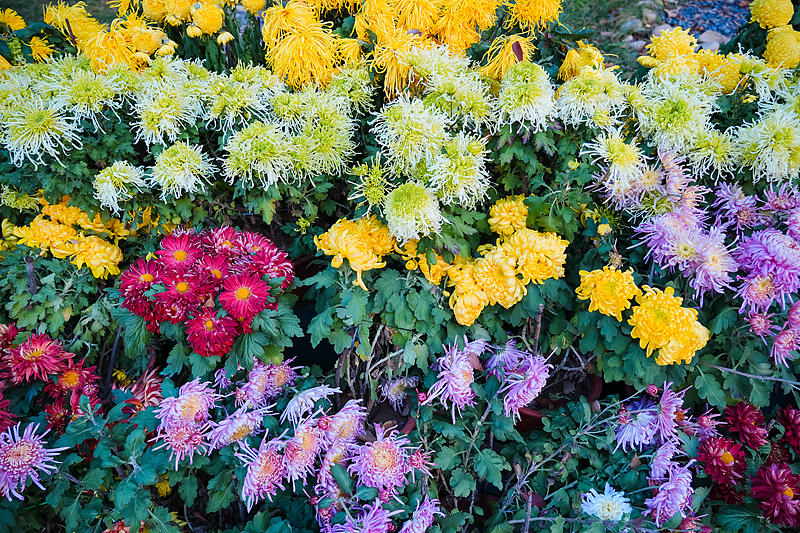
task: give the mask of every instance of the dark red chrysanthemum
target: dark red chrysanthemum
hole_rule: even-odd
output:
[[[230,257],[237,253],[235,243],[238,233],[235,229],[229,226],[225,226],[218,228],[205,231],[201,233],[201,240],[206,249],[214,255],[218,256],[220,255]]]
[[[2,399],[2,394],[0,394],[0,432],[4,431],[15,424],[14,420],[18,417],[9,411],[10,401],[9,399]]]
[[[61,401],[56,403],[50,403],[46,405],[44,410],[48,429],[54,429],[61,432],[65,429],[71,417],[70,410]]]
[[[258,233],[250,232],[239,232],[236,236],[234,244],[234,250],[238,256],[249,256],[274,244],[269,239]]]
[[[790,451],[783,441],[779,441],[777,442],[771,442],[771,450],[765,462],[766,465],[775,464],[782,464],[791,462],[792,456]]]
[[[156,252],[160,259],[163,266],[170,270],[185,270],[192,266],[200,257],[202,253],[200,239],[192,233],[187,232],[179,235],[174,234],[167,236],[162,240],[161,245],[162,249]]]
[[[764,426],[764,417],[760,411],[754,406],[748,402],[742,401],[735,405],[726,407],[725,415],[730,433],[738,433],[742,443],[752,449],[757,449],[767,443],[767,432]]]
[[[729,486],[716,484],[712,486],[709,496],[712,500],[719,500],[732,505],[738,505],[742,504],[744,495],[736,490],[736,486]]]
[[[262,277],[266,275],[271,279],[280,278],[284,278],[280,288],[285,288],[292,284],[294,277],[293,267],[288,258],[288,254],[279,249],[270,243],[270,245],[256,252],[249,257],[249,262],[238,267],[245,273],[254,273]]]
[[[229,261],[225,256],[217,255],[219,256],[204,256],[199,263],[199,276],[213,286],[217,286],[221,285],[224,279],[227,278],[230,272]]]
[[[800,410],[788,406],[778,413],[777,420],[784,428],[785,432],[782,440],[789,444],[794,449],[796,453],[800,453]]]
[[[226,279],[223,284],[223,290],[220,294],[219,299],[224,309],[236,319],[248,323],[257,314],[267,308],[270,288],[263,280],[256,275],[235,275]]]
[[[65,368],[67,360],[72,358],[73,354],[64,351],[60,342],[52,339],[47,334],[31,335],[22,343],[18,346],[9,350],[3,360],[10,369],[12,382],[16,384],[24,381],[29,382],[35,379],[47,381],[49,375],[58,373]]]
[[[189,312],[193,310],[179,302],[169,302],[163,299],[159,299],[154,302],[154,314],[158,321],[167,321],[173,324],[181,324],[185,322],[188,316]]]
[[[162,282],[166,290],[156,294],[156,300],[162,302],[167,306],[171,305],[188,310],[192,310],[199,306],[210,294],[209,285],[200,280],[199,277],[189,272],[177,271],[171,271],[163,275]]]
[[[55,383],[51,381],[44,387],[44,392],[54,398],[60,398],[74,391],[80,391],[88,383],[92,383],[100,379],[95,373],[96,366],[84,368],[85,358],[76,364],[70,359],[67,366],[58,374],[58,378]]]
[[[772,523],[793,527],[800,525],[800,489],[798,485],[800,477],[792,473],[790,468],[786,465],[773,464],[761,467],[752,479],[751,495],[761,500],[759,505],[768,521]]]
[[[733,485],[746,468],[745,452],[741,449],[741,445],[723,437],[711,437],[703,440],[698,448],[698,460],[705,462],[705,470],[715,483],[722,485]]]
[[[194,351],[202,356],[211,357],[224,355],[229,352],[235,340],[238,324],[236,320],[230,316],[217,317],[216,312],[211,308],[204,308],[187,322],[187,328],[188,340]]]
[[[11,347],[13,342],[19,331],[14,323],[8,324],[0,324],[0,359],[4,352]]]
[[[156,262],[143,259],[139,259],[125,271],[120,275],[120,293],[123,298],[122,307],[139,316],[146,317],[152,313],[152,302],[145,296],[145,292],[149,290],[152,284],[160,282],[160,270],[163,270]]]

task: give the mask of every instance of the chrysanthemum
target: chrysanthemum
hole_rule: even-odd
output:
[[[98,368],[95,366],[84,368],[85,358],[77,364],[70,358],[66,368],[59,372],[56,382],[50,381],[45,387],[44,391],[54,398],[59,399],[66,395],[76,392],[80,393],[86,384],[98,381],[101,378],[93,372]]]
[[[515,261],[517,274],[521,275],[524,282],[542,284],[545,280],[553,278],[558,279],[565,275],[564,267],[566,260],[565,250],[570,243],[552,231],[544,233],[525,228],[512,233],[500,246],[504,252]]]
[[[485,139],[471,138],[460,132],[454,138],[446,142],[442,152],[428,169],[428,178],[430,187],[435,191],[439,199],[444,205],[457,204],[467,209],[472,209],[476,203],[483,199],[490,184],[488,172],[486,168],[486,160]]]
[[[325,399],[332,394],[337,393],[342,393],[340,389],[322,385],[299,392],[292,397],[282,413],[280,419],[281,424],[287,420],[291,421],[293,426],[297,426],[300,422],[303,416],[313,411],[316,403],[321,399]]]
[[[397,411],[401,410],[404,402],[408,395],[404,390],[416,387],[419,382],[419,378],[415,376],[410,377],[400,376],[387,381],[380,389],[383,398],[389,401],[393,408]]]
[[[486,296],[490,305],[499,304],[508,310],[525,296],[527,289],[524,282],[517,277],[515,258],[509,254],[502,248],[497,248],[485,253],[483,257],[477,259],[472,269],[472,277],[481,288]]]
[[[144,140],[147,145],[161,144],[166,146],[168,142],[175,142],[182,131],[194,122],[200,113],[201,108],[199,98],[186,87],[179,83],[153,82],[136,93],[135,112],[139,119],[133,123],[136,134],[136,141]]]
[[[166,236],[160,243],[161,249],[156,252],[156,254],[165,267],[171,270],[184,271],[188,269],[201,257],[202,253],[201,243],[198,237],[192,233],[188,233],[175,234]]]
[[[26,26],[24,19],[18,15],[18,13],[14,10],[9,8],[4,10],[0,9],[0,33],[12,32],[26,28]]]
[[[555,90],[547,72],[538,64],[526,62],[520,62],[511,67],[506,73],[501,83],[498,99],[500,114],[497,120],[498,125],[518,123],[520,127],[534,133],[546,128],[548,120],[555,115]]]
[[[622,321],[622,311],[630,308],[630,300],[641,294],[641,290],[635,285],[631,268],[626,272],[621,272],[613,268],[606,266],[601,270],[595,270],[591,272],[580,271],[581,283],[576,292],[579,299],[584,300],[590,300],[589,312],[598,311],[602,314],[616,317],[618,321]]]
[[[560,87],[556,97],[556,106],[559,115],[566,125],[578,127],[584,124],[594,127],[606,128],[616,123],[616,116],[627,104],[622,85],[612,70],[600,66],[595,68],[588,66],[581,68],[578,75],[568,80]]]
[[[395,188],[387,195],[384,208],[384,214],[391,234],[401,242],[426,236],[432,233],[438,234],[444,219],[435,196],[430,190],[420,183],[412,181]]]
[[[270,286],[255,274],[249,275],[234,275],[227,278],[223,283],[223,289],[219,296],[220,302],[225,310],[236,319],[247,322],[260,312],[266,308],[270,294]]]
[[[199,190],[205,191],[205,186],[212,177],[216,169],[199,145],[192,146],[187,142],[179,142],[160,153],[156,158],[155,164],[151,169],[150,185],[158,185],[161,189],[161,198],[163,202],[170,198],[175,199],[179,198],[185,193],[193,194]]]
[[[380,425],[375,424],[376,441],[365,443],[354,450],[351,464],[347,469],[352,473],[357,474],[360,484],[394,493],[398,488],[403,486],[407,483],[406,476],[410,471],[408,448],[410,443],[406,437],[400,434],[385,431]]]
[[[734,485],[742,475],[747,466],[744,452],[741,448],[741,445],[723,437],[713,437],[702,440],[698,449],[698,460],[705,463],[705,471],[715,482],[724,485]]]
[[[741,241],[735,252],[735,257],[743,269],[751,276],[755,275],[768,276],[777,294],[784,295],[795,292],[800,288],[800,244],[795,239],[772,228],[753,233]],[[781,303],[785,301],[781,296]]]
[[[503,395],[504,415],[515,420],[519,415],[519,410],[529,404],[538,397],[545,385],[552,365],[546,364],[546,360],[540,356],[528,356],[522,362],[519,368],[508,373],[504,384],[498,391],[498,395]]]
[[[355,444],[357,437],[363,433],[363,428],[367,415],[365,408],[360,404],[361,400],[348,400],[344,407],[334,415],[327,415],[320,418],[318,422],[318,427],[325,432],[326,442],[331,446],[337,443],[342,444]]]
[[[528,36],[521,34],[513,35],[500,35],[493,39],[490,46],[485,55],[486,65],[480,69],[481,73],[488,78],[500,81],[510,69],[521,62],[532,62],[534,53],[536,49],[534,43],[533,36]],[[520,54],[521,58],[516,55]]]
[[[508,236],[518,230],[526,228],[526,222],[528,214],[528,208],[524,203],[524,195],[518,195],[501,198],[490,207],[488,223],[490,230],[503,236]]]
[[[670,29],[660,32],[658,36],[653,37],[652,42],[647,45],[647,49],[650,54],[657,59],[661,60],[665,60],[672,56],[683,56],[693,52],[697,42],[694,36],[687,30],[685,30],[680,27]]]
[[[656,435],[658,419],[657,412],[654,404],[645,398],[635,400],[629,405],[620,408],[616,433],[617,444],[614,451],[620,447],[626,452],[629,447],[641,449],[653,441]]]
[[[444,516],[444,514],[440,509],[440,503],[438,499],[432,498],[426,496],[424,500],[420,501],[414,511],[410,520],[404,523],[398,533],[425,533],[432,527],[435,517],[438,515]]]
[[[216,407],[216,403],[221,397],[210,386],[209,382],[200,382],[200,377],[179,387],[178,396],[164,398],[154,413],[160,421],[159,429],[164,429],[182,422],[189,422],[193,424],[200,424],[208,421],[210,410]]]
[[[144,173],[139,167],[135,167],[125,161],[117,161],[112,165],[107,167],[97,174],[93,182],[94,196],[100,203],[100,205],[116,213],[122,210],[118,203],[130,200],[133,196],[133,187],[138,191],[145,186]]]
[[[793,353],[800,349],[800,332],[794,328],[790,327],[786,327],[776,335],[772,345],[771,354],[776,364],[789,368],[789,361],[794,360]]]
[[[800,453],[800,410],[788,406],[779,411],[776,420],[784,429],[784,433],[782,440],[789,444],[795,451],[796,453]]]
[[[195,316],[186,323],[187,339],[193,350],[202,356],[208,357],[223,356],[229,352],[234,343],[238,324],[236,320],[229,315],[219,316],[213,308],[202,308]]]
[[[616,491],[606,481],[604,492],[599,494],[596,489],[592,488],[589,493],[585,493],[581,495],[581,508],[584,513],[598,518],[604,521],[621,521],[625,515],[629,515],[632,511],[629,500],[622,491]]]
[[[64,370],[66,361],[72,358],[74,354],[64,351],[60,342],[52,339],[46,334],[33,334],[20,344],[6,352],[3,361],[10,371],[11,375],[11,381],[16,384],[24,382],[30,382],[37,379],[47,381],[50,375],[56,374]]]
[[[791,528],[797,527],[800,522],[800,498],[796,497],[800,490],[800,476],[793,474],[789,466],[784,464],[773,464],[760,468],[751,481],[751,495],[761,500],[759,505],[768,521],[774,524],[784,525]]]
[[[662,443],[654,452],[650,464],[650,471],[647,478],[652,481],[659,482],[663,481],[667,479],[672,468],[679,465],[673,459],[678,455],[682,455],[683,453],[680,447],[680,441],[676,438]]]
[[[657,492],[654,497],[646,499],[644,503],[647,507],[647,513],[659,527],[677,513],[680,513],[682,517],[686,517],[686,511],[690,509],[694,490],[692,486],[692,475],[689,467],[694,461],[690,461],[686,466],[672,468],[667,479],[656,488]]]
[[[81,269],[84,265],[89,267],[92,273],[95,278],[106,279],[109,274],[114,276],[120,273],[118,265],[123,259],[122,251],[119,247],[96,236],[85,237],[82,233],[72,251],[73,257],[71,262]]]
[[[313,473],[313,468],[316,458],[323,448],[323,437],[322,432],[316,425],[316,420],[308,419],[296,425],[294,436],[286,442],[284,450],[284,460],[288,479],[292,482],[305,479],[307,475]]]
[[[247,468],[247,473],[245,477],[242,492],[242,497],[245,501],[249,512],[257,501],[266,497],[270,502],[277,491],[285,489],[282,481],[286,474],[286,469],[283,458],[278,451],[281,444],[273,440],[269,440],[266,434],[257,452],[244,441],[240,442],[241,452],[235,454],[244,464]]]
[[[465,407],[473,405],[476,394],[470,387],[474,380],[473,367],[468,357],[453,345],[445,349],[445,354],[437,360],[437,365],[440,370],[438,374],[438,380],[429,391],[427,400],[422,403],[427,404],[438,398],[446,408],[451,406],[453,423],[455,424],[456,410],[460,411]]]
[[[45,100],[37,95],[15,100],[14,104],[4,109],[2,143],[8,151],[12,162],[20,167],[26,159],[36,167],[44,163],[43,155],[47,154],[57,159],[61,152],[69,150],[69,147],[79,147],[81,144],[74,121],[68,120],[64,111],[65,104],[52,100]]]
[[[750,448],[755,450],[767,443],[767,432],[764,426],[764,417],[756,407],[746,401],[742,401],[735,405],[726,407],[725,411],[725,415],[730,433],[736,433],[744,444]]]
[[[757,22],[763,30],[787,25],[791,20],[794,13],[794,7],[790,0],[755,0],[750,4],[751,22]]]
[[[256,358],[253,368],[248,377],[248,381],[241,389],[252,406],[260,406],[268,401],[277,397],[281,394],[284,385],[292,384],[297,374],[294,368],[289,366],[290,361],[285,361],[278,365],[274,364],[264,364]]]
[[[800,174],[800,120],[797,116],[782,109],[778,109],[751,123],[745,123],[736,130],[735,147],[739,152],[743,165],[752,169],[754,182],[762,178],[772,182],[794,181]]]
[[[561,0],[519,0],[509,4],[509,14],[510,16],[506,22],[505,26],[509,28],[513,27],[517,25],[523,30],[539,30],[545,28],[549,22],[557,22],[562,9]]]
[[[167,447],[170,451],[169,461],[175,458],[174,466],[177,472],[180,460],[188,458],[191,465],[195,453],[204,453],[208,445],[206,442],[206,433],[208,429],[208,423],[204,423],[200,424],[188,419],[181,419],[169,423],[169,424],[159,429],[154,441],[164,441],[153,449],[156,450]]]
[[[212,428],[207,437],[209,444],[209,452],[216,449],[220,449],[233,443],[238,442],[247,437],[258,432],[262,425],[265,416],[272,414],[270,410],[272,406],[267,406],[250,411],[250,405],[244,405],[232,414],[219,423],[213,422],[209,422]]]
[[[223,168],[229,182],[240,178],[247,189],[253,186],[253,177],[257,178],[264,189],[291,178],[293,174],[293,163],[291,155],[291,145],[282,129],[275,125],[257,121],[231,136],[224,148],[228,155],[223,160]]]
[[[339,524],[334,526],[330,529],[330,533],[346,533],[359,531],[366,533],[389,533],[393,528],[391,517],[403,511],[399,509],[391,512],[383,509],[381,500],[376,499],[373,505],[365,505],[360,514],[356,515],[350,513],[346,518],[344,524]]]
[[[2,399],[2,391],[0,391],[0,432],[5,431],[9,428],[14,425],[14,421],[18,416],[8,410],[10,405],[10,399]],[[48,425],[48,429],[53,426]]]
[[[42,440],[49,430],[40,435],[36,434],[40,424],[29,424],[20,435],[21,424],[17,424],[0,434],[0,495],[5,496],[10,502],[13,497],[21,500],[25,499],[21,493],[25,488],[28,478],[41,489],[45,490],[39,479],[39,471],[48,474],[56,471],[55,457],[68,447],[46,449]]]
[[[609,190],[609,194],[615,195],[622,191],[630,190],[640,181],[646,167],[644,156],[634,142],[626,143],[621,129],[612,129],[601,134],[596,138],[594,143],[585,144],[580,153],[592,156],[594,164],[601,160],[605,167],[603,181]]]

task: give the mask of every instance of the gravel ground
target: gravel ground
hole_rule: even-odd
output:
[[[690,28],[699,34],[707,30],[716,31],[731,38],[735,34],[739,27],[749,20],[749,1],[733,0],[695,0],[688,3],[666,9],[664,21],[673,26],[680,26],[685,29]]]

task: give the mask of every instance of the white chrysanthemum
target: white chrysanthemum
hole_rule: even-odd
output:
[[[347,98],[355,109],[359,112],[365,113],[371,111],[374,107],[374,84],[370,76],[369,69],[364,65],[359,65],[355,66],[348,66],[340,68],[338,72],[334,74],[331,81],[326,88],[327,92]]]
[[[740,156],[735,146],[733,137],[729,134],[710,129],[701,132],[693,141],[687,156],[694,168],[696,175],[702,175],[709,174],[717,180],[723,175],[732,174],[735,168],[739,163]]]
[[[402,173],[409,173],[420,163],[431,164],[440,153],[441,149],[448,137],[447,128],[450,121],[447,115],[438,110],[426,107],[420,99],[410,99],[406,96],[402,96],[383,108],[373,125],[372,130],[378,143],[384,148],[388,161],[395,171]]]
[[[617,122],[616,116],[625,108],[627,100],[623,84],[617,78],[613,70],[602,67],[583,66],[578,75],[565,82],[559,89],[556,95],[556,108],[561,119],[567,125],[578,127],[584,124],[594,127],[609,127]]]
[[[444,220],[437,201],[433,193],[422,184],[415,182],[408,182],[392,190],[386,197],[383,215],[386,219],[390,234],[403,243],[411,239],[418,239],[431,233],[438,233]]]
[[[293,425],[297,426],[305,414],[312,412],[317,401],[327,397],[334,393],[341,393],[340,389],[323,385],[308,389],[297,394],[290,400],[280,417],[280,422],[283,423],[287,420],[291,420]]]
[[[768,102],[772,100],[772,93],[781,92],[786,86],[787,79],[791,70],[783,68],[770,67],[763,59],[754,56],[750,54],[744,53],[742,62],[740,66],[740,73],[748,79],[753,85],[757,93],[760,100]]]
[[[435,74],[442,75],[452,75],[465,72],[470,68],[470,59],[465,55],[452,54],[446,45],[438,45],[429,47],[414,47],[401,58],[401,63],[410,69],[412,74],[419,78],[427,78]]]
[[[281,78],[272,73],[271,71],[261,66],[248,65],[241,63],[230,72],[230,78],[236,82],[253,85],[259,85],[261,93],[277,94],[286,91],[286,87]]]
[[[752,170],[754,182],[763,178],[771,182],[791,180],[796,179],[800,173],[800,120],[792,113],[780,109],[766,115],[753,123],[746,123],[737,129],[734,145],[740,155],[743,166],[748,167]]]
[[[208,157],[199,145],[194,146],[186,142],[179,142],[165,150],[157,156],[155,165],[151,170],[150,184],[162,187],[161,198],[163,202],[171,197],[177,199],[184,193],[194,193],[199,189],[205,191],[205,183],[209,181],[216,168],[209,161]]]
[[[227,76],[219,75],[207,83],[207,92],[204,96],[205,102],[207,127],[213,124],[217,124],[222,132],[231,132],[235,127],[247,124],[254,118],[264,120],[268,110],[267,105],[269,93],[262,91],[260,84],[238,82]]]
[[[486,191],[490,185],[488,172],[486,168],[486,141],[481,138],[471,138],[462,133],[458,133],[455,137],[445,144],[443,153],[439,154],[429,169],[429,185],[436,193],[440,201],[446,205],[456,203],[461,207],[468,209],[473,208],[477,202],[486,196]]]
[[[231,136],[224,148],[229,155],[223,159],[223,169],[228,181],[232,182],[237,179],[242,179],[246,188],[252,187],[254,175],[260,182],[264,189],[274,185],[280,180],[285,181],[291,176],[293,171],[292,146],[283,129],[273,124],[258,122],[254,123]]]
[[[137,129],[136,142],[143,139],[147,145],[158,144],[166,145],[175,141],[183,129],[194,123],[201,110],[199,99],[187,92],[182,85],[176,85],[169,83],[150,84],[139,93],[135,107],[135,112],[139,119],[133,125]]]
[[[142,77],[145,83],[154,83],[158,84],[168,82],[168,83],[179,84],[186,81],[191,77],[190,68],[197,72],[204,69],[201,62],[186,61],[173,56],[161,56],[151,61],[148,67],[142,73]]]
[[[28,99],[31,94],[31,85],[33,81],[31,77],[28,73],[18,69],[12,70],[5,70],[0,78],[0,119],[5,116],[7,110],[16,105],[17,101]]]
[[[42,156],[46,153],[57,159],[60,152],[69,149],[68,144],[76,148],[81,146],[74,122],[66,118],[63,104],[49,100],[45,100],[36,94],[23,99],[18,99],[6,109],[2,122],[2,143],[8,151],[12,162],[20,167],[26,159],[36,166],[44,161]]]
[[[701,80],[699,76],[666,77],[658,79],[652,75],[642,89],[642,96],[645,102],[643,109],[638,114],[640,128],[643,134],[650,139],[652,145],[669,150],[676,149],[683,152],[690,147],[694,138],[709,128],[711,115],[717,108],[715,101],[719,90],[718,86]]]
[[[302,116],[300,135],[306,137],[314,146],[314,152],[311,157],[306,159],[311,163],[297,168],[300,173],[304,173],[310,177],[320,174],[336,174],[342,172],[349,164],[355,150],[355,144],[352,138],[352,133],[355,127],[355,122],[349,114],[348,100],[339,96],[320,92],[321,97],[316,99],[308,105]]]
[[[130,200],[133,196],[132,187],[139,191],[146,185],[143,170],[125,161],[117,161],[112,165],[107,167],[98,173],[93,181],[94,197],[99,201],[101,206],[107,208],[115,214],[121,210],[118,202]]]
[[[604,182],[613,196],[626,191],[631,190],[637,182],[641,180],[646,165],[644,156],[634,141],[627,143],[622,133],[621,129],[617,128],[601,133],[594,142],[585,144],[581,153],[592,156],[594,164],[601,160],[607,168]]]
[[[555,115],[556,108],[554,96],[555,92],[551,79],[545,70],[537,64],[526,62],[520,62],[511,67],[503,77],[498,98],[500,114],[498,125],[517,123],[533,132],[537,132],[546,128],[548,119]]]
[[[632,511],[629,501],[623,492],[615,490],[606,482],[604,493],[598,493],[596,489],[593,489],[588,493],[582,495],[582,509],[583,513],[593,516],[605,521],[621,521],[625,515],[629,515]]]
[[[75,69],[67,78],[56,77],[50,79],[47,87],[54,95],[54,100],[72,111],[78,125],[82,119],[91,120],[96,130],[104,130],[98,119],[104,120],[103,111],[108,108],[114,110],[118,109],[122,103],[117,98],[122,90],[122,86],[115,78],[93,73],[95,72]]]
[[[482,126],[486,126],[495,119],[496,102],[490,91],[490,86],[482,76],[476,71],[458,73],[435,73],[426,80],[426,96],[424,101],[427,106],[432,106],[447,114],[454,119],[461,119],[465,128],[472,128],[478,131]]]

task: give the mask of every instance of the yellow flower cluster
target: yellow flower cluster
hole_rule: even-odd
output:
[[[380,222],[376,216],[372,215],[355,221],[340,219],[326,232],[314,239],[317,248],[327,255],[334,256],[330,265],[337,269],[342,266],[344,260],[347,259],[351,268],[357,273],[357,278],[353,283],[368,291],[362,279],[362,272],[384,267],[386,263],[382,260],[384,256],[395,249],[396,241],[389,233],[388,227]]]
[[[622,311],[631,308],[630,300],[636,296],[641,295],[641,291],[635,284],[631,268],[626,272],[621,272],[613,268],[606,266],[601,269],[590,271],[580,271],[581,285],[575,290],[579,299],[590,301],[589,312],[598,311],[602,314],[615,317],[618,321],[622,321]]]
[[[488,223],[491,231],[499,234],[504,237],[510,235],[516,231],[527,227],[526,222],[528,214],[528,208],[524,205],[524,195],[517,195],[500,199],[493,205],[490,208]]]
[[[699,323],[696,310],[682,307],[682,298],[674,297],[674,289],[669,287],[663,291],[644,285],[644,293],[635,297],[638,305],[633,307],[633,313],[628,322],[633,328],[631,335],[633,339],[639,339],[641,347],[647,351],[648,358],[657,349],[656,364],[663,365],[690,362],[697,350],[704,347],[709,339],[709,330]]]
[[[415,270],[418,268],[429,282],[433,284],[439,284],[448,272],[451,266],[435,251],[436,264],[429,264],[427,260],[426,254],[419,254],[417,248],[418,240],[412,239],[405,243],[403,248],[395,247],[395,251],[401,255],[408,270]]]
[[[43,253],[48,251],[60,259],[71,257],[71,262],[80,269],[87,266],[95,277],[105,279],[109,274],[116,275],[120,273],[118,265],[124,258],[118,245],[119,240],[131,234],[117,218],[104,223],[98,213],[92,221],[82,210],[68,205],[69,197],[65,196],[60,204],[50,205],[44,199],[41,213],[27,226],[14,227],[11,232],[17,239],[16,243],[42,249]],[[79,232],[75,227],[98,234],[86,236],[83,231]],[[114,241],[113,245],[101,236]]]

